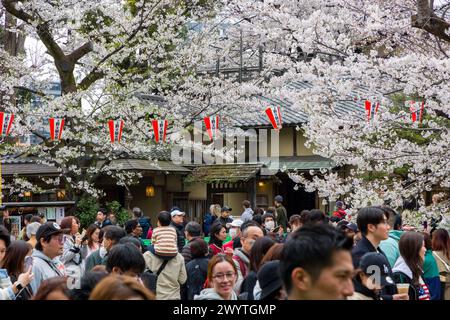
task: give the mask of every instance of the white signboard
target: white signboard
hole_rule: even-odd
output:
[[[59,207],[55,208],[56,210],[56,221],[59,225],[61,221],[65,216],[65,211],[64,207]]]

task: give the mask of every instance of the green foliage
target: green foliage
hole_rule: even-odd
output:
[[[98,203],[96,198],[88,195],[83,195],[77,203],[76,212],[75,210],[75,215],[80,219],[81,229],[85,229],[91,224],[95,222],[96,217],[99,207],[100,207]]]
[[[106,205],[108,212],[112,213],[116,216],[118,225],[123,226],[124,224],[127,220],[131,219],[131,215],[130,214],[126,209],[122,207],[118,201],[114,201],[110,202],[107,202]]]

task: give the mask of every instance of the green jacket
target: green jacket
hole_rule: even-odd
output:
[[[85,272],[91,271],[91,269],[97,265],[106,265],[107,257],[106,255],[103,259],[100,255],[100,250],[97,250],[95,251],[87,257],[85,265]]]
[[[427,250],[425,256],[424,267],[423,265],[424,272],[423,277],[426,278],[430,278],[439,277],[439,269],[435,259],[433,255],[432,250]]]
[[[283,227],[284,231],[285,233],[287,229],[288,220],[287,219],[287,212],[284,206],[282,205],[280,205],[276,210],[277,215],[276,219],[277,225],[281,225]]]
[[[385,254],[390,264],[391,268],[393,268],[395,264],[395,263],[400,255],[398,244],[400,238],[404,231],[396,230],[391,230],[393,231],[389,231],[389,238],[386,240],[381,241],[380,245],[379,246],[381,249]]]

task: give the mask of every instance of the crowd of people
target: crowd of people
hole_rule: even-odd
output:
[[[212,204],[201,225],[194,221],[186,221],[185,213],[178,208],[158,213],[155,227],[139,208],[133,208],[133,218],[119,227],[113,216],[100,209],[95,222],[81,232],[79,218],[68,215],[58,223],[42,221],[42,217],[24,216],[25,226],[17,240],[12,240],[7,226],[0,225],[0,300],[113,300],[117,299],[160,300],[330,300],[339,299],[362,300],[450,300],[450,242],[448,230],[436,229],[425,232],[403,226],[401,214],[386,206],[361,207],[353,223],[342,202],[337,202],[337,209],[330,217],[318,209],[306,210],[289,217],[281,196],[275,196],[273,207],[252,210],[249,200],[243,202],[240,217],[231,218],[231,207]]]

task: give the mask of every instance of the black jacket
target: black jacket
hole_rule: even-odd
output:
[[[203,286],[205,281],[207,277],[208,260],[207,256],[202,258],[197,258],[190,261],[186,266],[187,279],[186,284],[186,296],[187,300],[193,300],[195,295],[198,295],[203,290]]]
[[[176,224],[172,221],[170,225],[174,227],[177,233],[177,243],[178,251],[181,253],[185,244],[184,228],[183,224]]]
[[[245,278],[242,283],[240,292],[241,294],[245,292],[247,295],[246,300],[255,300],[254,298],[253,291],[257,281],[257,275],[254,271],[250,271]]]
[[[185,264],[186,264],[192,260],[192,256],[191,249],[190,244],[191,246],[192,241],[198,238],[202,238],[200,237],[193,237],[183,248],[181,253],[184,258]]]
[[[363,235],[362,238],[356,245],[352,250],[352,258],[355,270],[358,267],[361,259],[364,254],[371,252],[378,252],[382,254],[387,258],[385,254],[379,247],[375,248],[369,240]],[[381,293],[381,297],[385,300],[392,300],[392,295],[396,294],[397,290],[395,285],[388,285],[383,288]],[[393,275],[392,270],[389,264],[387,266],[389,270],[389,275],[393,280]],[[357,283],[355,280],[354,283],[355,287],[359,285]]]

